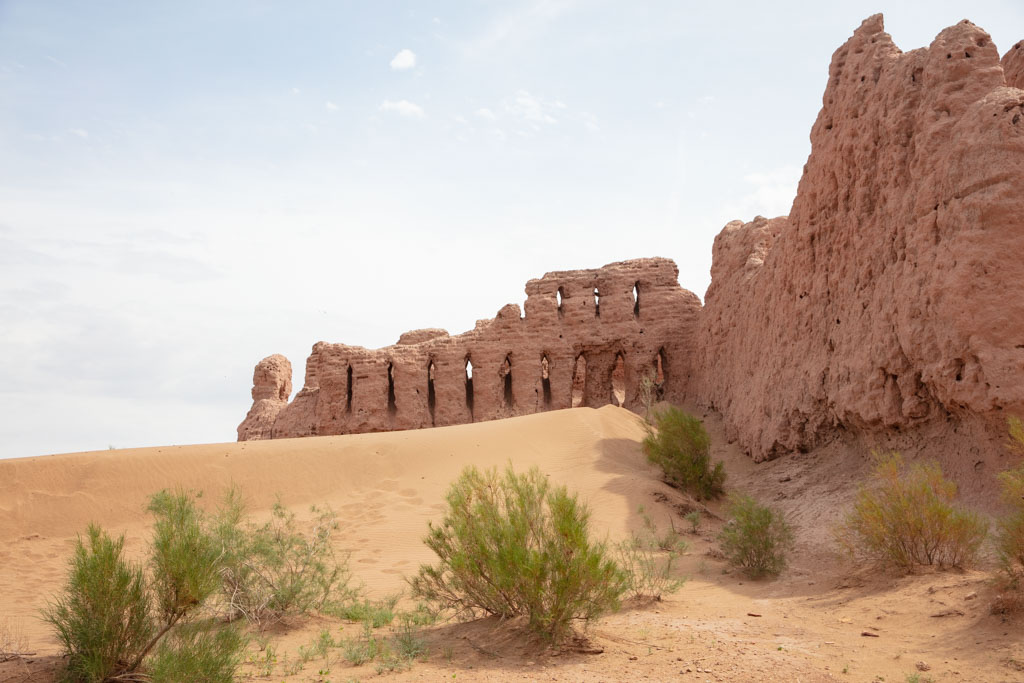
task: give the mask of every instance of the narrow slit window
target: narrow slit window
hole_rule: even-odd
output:
[[[351,365],[348,365],[346,373],[347,377],[346,413],[352,413],[353,388],[353,370]]]
[[[594,301],[594,305],[595,317],[600,317],[600,294],[598,288],[595,286],[593,290]]]
[[[393,373],[393,364],[389,362],[387,371],[388,379],[388,413],[393,416],[397,411],[397,406],[396,402],[394,378]]]
[[[571,399],[571,408],[579,407],[584,404],[586,387],[586,376],[587,364],[585,356],[581,353],[576,359],[573,373]]]
[[[465,361],[465,396],[466,404],[470,417],[470,421],[473,421],[474,399],[473,374],[473,366],[468,355]]]
[[[427,371],[427,397],[428,409],[430,416],[431,424],[434,424],[435,418],[436,403],[435,382],[435,365],[432,359],[429,363]]]
[[[547,355],[542,355],[541,366],[542,400],[543,408],[546,410],[550,408],[552,402],[550,376],[550,362]]]
[[[512,386],[512,371],[510,355],[506,357],[502,366],[503,382],[503,403],[505,407],[510,407],[514,404],[514,400]]]
[[[611,376],[611,400],[612,404],[620,407],[624,406],[626,395],[625,370],[624,356],[621,352],[617,354],[614,367]]]
[[[633,311],[634,317],[638,318],[640,314],[640,297],[639,282],[635,282],[633,289],[633,294],[634,304]]]

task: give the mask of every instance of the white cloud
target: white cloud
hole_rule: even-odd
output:
[[[468,120],[464,117],[460,115],[457,115],[454,119],[456,123],[463,124],[463,125],[468,124]]]
[[[476,115],[482,118],[493,121],[497,119],[497,117],[491,109],[484,107],[475,111]]]
[[[597,117],[589,112],[582,112],[580,115],[585,127],[592,132],[598,132],[600,128]]]
[[[87,130],[78,128],[79,129],[71,129],[69,132],[83,139],[89,139],[89,134]]]
[[[327,101],[325,104],[326,109],[330,111],[336,111],[339,109],[338,105],[337,105],[331,101]]]
[[[296,94],[294,95],[300,94],[301,90],[297,87],[293,87],[291,90],[292,94]]]
[[[506,100],[505,105],[506,110],[531,122],[552,124],[557,123],[556,119],[547,112],[552,108],[557,108],[557,103],[547,103],[525,90],[519,90],[511,100]]]
[[[392,70],[407,70],[416,66],[416,56],[414,52],[409,49],[401,49],[390,62],[390,66]]]
[[[424,110],[419,106],[407,100],[403,99],[398,101],[384,100],[379,106],[379,110],[383,112],[393,112],[405,117],[414,118],[422,118],[425,114]]]

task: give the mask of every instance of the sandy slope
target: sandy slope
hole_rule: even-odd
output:
[[[431,557],[421,542],[428,520],[440,518],[445,489],[465,465],[540,467],[556,481],[576,489],[591,506],[595,531],[616,540],[641,523],[635,510],[643,504],[661,526],[686,527],[678,512],[693,502],[660,482],[639,451],[644,428],[632,413],[610,407],[551,412],[501,421],[410,432],[97,452],[0,461],[0,618],[23,632],[36,657],[0,665],[0,681],[51,680],[57,645],[35,615],[62,583],[74,537],[90,520],[127,535],[130,551],[141,552],[147,539],[145,501],[156,489],[178,486],[204,490],[209,504],[230,481],[240,485],[256,514],[265,514],[276,496],[304,517],[310,504],[328,504],[341,514],[337,549],[350,551],[353,571],[374,597],[403,588],[403,577]],[[592,642],[605,651],[600,655],[553,654],[524,634],[517,624],[488,621],[436,626],[427,632],[432,654],[398,678],[432,680],[584,680],[671,679],[728,681],[904,680],[922,662],[934,680],[991,681],[1024,680],[1022,621],[988,614],[992,592],[986,572],[934,573],[902,578],[851,570],[830,549],[827,528],[838,516],[866,465],[859,444],[835,445],[831,449],[755,466],[721,438],[715,438],[715,457],[725,460],[731,484],[782,506],[798,527],[799,545],[792,567],[778,580],[755,583],[729,571],[715,553],[714,536],[721,522],[706,515],[700,532],[685,535],[691,547],[681,570],[692,578],[679,593],[658,604],[631,608],[601,620],[591,629]],[[371,664],[354,669],[335,652],[329,661],[309,663],[298,676],[286,677],[281,662],[273,668],[271,680],[334,681],[376,676]],[[355,627],[316,617],[271,636],[280,661],[325,630],[350,634]],[[707,419],[713,438],[722,434],[715,415]],[[247,664],[244,675],[255,677],[261,668]]]

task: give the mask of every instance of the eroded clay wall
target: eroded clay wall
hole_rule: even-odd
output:
[[[443,330],[419,330],[404,334],[396,345],[376,350],[319,341],[307,361],[304,387],[288,404],[283,373],[291,374],[282,355],[262,360],[254,372],[253,408],[238,429],[239,440],[399,430],[466,423],[581,405],[595,407],[612,403],[638,410],[642,403],[642,378],[649,377],[661,398],[681,400],[689,374],[700,299],[679,286],[677,266],[669,259],[651,258],[614,263],[599,269],[555,272],[527,282],[524,311],[510,303],[492,320],[481,320],[473,331],[451,337]]]
[[[722,412],[736,437],[757,460],[812,447],[844,430],[866,432],[904,429],[919,424],[988,416],[995,424],[1024,409],[1024,96],[1020,86],[1024,51],[1015,45],[1003,60],[986,32],[966,21],[943,31],[928,48],[902,53],[883,30],[881,15],[869,18],[833,56],[821,111],[811,133],[812,149],[789,217],[729,223],[715,240],[712,279],[702,312],[690,396]]]

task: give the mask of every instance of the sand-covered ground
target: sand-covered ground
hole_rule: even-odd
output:
[[[789,569],[778,579],[754,582],[728,569],[715,550],[723,503],[711,504],[695,534],[679,514],[693,502],[662,483],[642,455],[643,423],[627,410],[608,408],[557,411],[500,421],[407,432],[106,451],[0,461],[0,630],[18,633],[29,656],[0,664],[0,681],[50,681],[59,662],[57,643],[37,615],[62,585],[74,540],[91,520],[126,536],[130,554],[143,554],[148,537],[147,498],[156,490],[179,486],[203,491],[208,505],[232,482],[241,488],[255,516],[265,515],[276,498],[307,520],[310,504],[328,505],[340,514],[336,550],[350,553],[351,570],[371,598],[403,590],[405,577],[433,558],[422,542],[429,521],[441,518],[445,489],[466,465],[527,468],[536,464],[555,481],[569,486],[591,505],[594,532],[615,541],[642,527],[641,505],[661,528],[678,528],[689,545],[679,572],[690,579],[678,593],[650,605],[632,605],[591,625],[587,653],[551,651],[525,633],[521,624],[491,620],[435,625],[424,630],[430,652],[407,672],[384,675],[403,680],[480,680],[907,681],[1024,681],[1024,618],[989,614],[994,592],[990,565],[971,572],[926,572],[906,578],[852,565],[834,552],[828,529],[841,515],[867,468],[861,444],[837,444],[823,450],[756,465],[725,441],[715,415],[707,415],[716,457],[725,461],[731,489],[743,489],[784,509],[797,529],[798,543]],[[339,638],[357,633],[356,625],[313,616],[265,634],[278,660],[272,667],[244,664],[242,679],[281,681],[343,681],[378,677],[372,664],[351,667],[336,649],[288,677],[285,666],[325,628]],[[266,658],[256,639],[249,645],[251,659]],[[975,482],[974,495],[983,498],[988,488]]]

